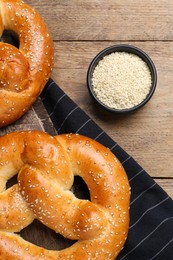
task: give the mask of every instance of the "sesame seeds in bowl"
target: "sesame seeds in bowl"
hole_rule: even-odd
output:
[[[157,75],[156,70],[154,64],[148,55],[144,52],[138,48],[130,45],[116,45],[107,48],[102,51],[94,58],[89,67],[87,75],[87,84],[89,92],[96,102],[102,107],[112,112],[121,113],[125,113],[134,111],[145,105],[151,98],[154,93],[156,87],[157,79]]]

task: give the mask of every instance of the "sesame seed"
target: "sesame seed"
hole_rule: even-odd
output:
[[[95,68],[92,79],[93,90],[100,101],[105,104],[111,108],[120,109],[127,109],[135,106],[143,101],[149,92],[151,88],[151,74],[149,69],[147,65],[141,58],[134,54],[123,52],[116,52],[108,55],[103,58],[98,64]]]

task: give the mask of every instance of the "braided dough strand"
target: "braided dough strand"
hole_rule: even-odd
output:
[[[0,194],[0,224],[0,259],[12,259],[17,260],[28,259],[71,259],[114,260],[123,247],[127,236],[129,223],[129,209],[130,189],[126,174],[122,166],[115,156],[105,147],[90,138],[79,135],[71,134],[52,137],[44,133],[34,131],[26,132],[11,133],[0,138],[0,143],[3,151],[0,155],[0,176],[4,186],[8,178],[19,172],[18,177],[18,184]],[[16,234],[13,233],[30,223],[35,217],[44,224],[67,238],[73,239],[78,241],[68,248],[58,251],[45,249],[35,245],[26,241]],[[71,190],[75,175],[81,176],[87,184],[90,194],[90,200],[81,200],[75,197]],[[16,194],[22,209],[17,206],[14,212],[10,207],[12,201],[8,203],[9,194]],[[21,219],[14,216],[21,215]],[[13,218],[8,216],[13,213]],[[6,203],[5,211],[3,206]],[[24,216],[25,221],[21,222]],[[8,219],[5,222],[4,217]],[[6,222],[8,225],[6,229]]]
[[[53,43],[47,27],[42,18],[35,10],[20,0],[0,0],[0,37],[5,29],[15,31],[19,37],[19,49],[9,44],[1,42],[0,45],[0,64],[1,68],[0,77],[0,98],[1,102],[0,111],[0,127],[7,125],[13,122],[23,115],[28,110],[39,95],[44,87],[51,73],[53,65]]]

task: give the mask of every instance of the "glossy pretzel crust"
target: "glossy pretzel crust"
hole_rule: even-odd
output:
[[[126,174],[121,164],[111,152],[111,151],[99,143],[87,137],[73,134],[61,135],[53,137],[45,133],[34,131],[13,133],[0,137],[0,146],[3,147],[0,156],[0,186],[1,190],[0,199],[0,259],[16,259],[20,260],[27,259],[71,259],[76,260],[83,259],[114,260],[123,247],[127,236],[129,224],[129,210],[130,188]],[[36,218],[45,225],[66,237],[70,239],[79,240],[74,244],[66,249],[58,251],[48,250],[29,243],[14,233],[19,231],[32,222]],[[72,186],[75,174],[81,176],[87,184],[90,194],[90,200],[81,200],[75,197],[73,193],[69,190]],[[8,179],[18,173],[18,183],[5,191],[3,190]]]
[[[47,27],[41,16],[31,7],[20,0],[0,0],[0,37],[4,30],[11,30],[17,33],[19,37],[19,49],[11,45],[0,41],[0,121],[0,127],[7,125],[15,121],[23,115],[31,106],[35,101],[43,89],[49,77],[53,67],[53,43]]]

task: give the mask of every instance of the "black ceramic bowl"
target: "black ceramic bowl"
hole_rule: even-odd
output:
[[[99,53],[96,56],[92,61],[88,69],[87,76],[87,86],[90,94],[95,101],[103,108],[111,112],[118,113],[126,113],[135,111],[138,109],[142,107],[150,100],[154,93],[156,87],[157,81],[157,74],[155,66],[153,62],[149,56],[143,51],[135,46],[127,45],[121,44],[123,45],[115,45],[107,48],[103,50]],[[134,54],[140,57],[147,64],[151,74],[152,85],[150,90],[148,94],[144,100],[142,102],[135,106],[131,108],[123,109],[115,109],[108,106],[101,102],[98,98],[93,90],[92,81],[92,76],[95,68],[101,59],[105,56],[115,52],[125,52]]]

